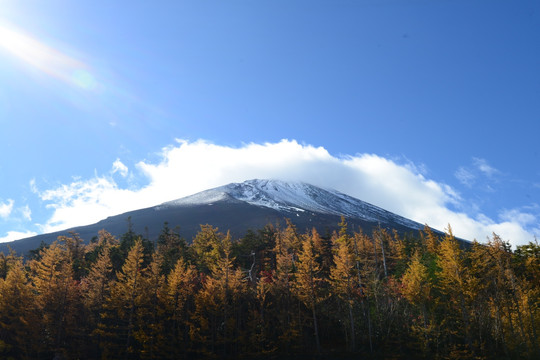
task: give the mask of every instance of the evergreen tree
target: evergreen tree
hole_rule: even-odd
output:
[[[162,272],[166,275],[171,271],[180,258],[187,258],[187,245],[185,239],[181,238],[178,232],[172,229],[170,229],[167,222],[165,222],[162,230],[157,240],[157,250],[162,256]]]

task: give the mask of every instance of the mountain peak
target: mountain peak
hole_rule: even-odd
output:
[[[417,229],[421,229],[423,225],[394,214],[378,207],[335,190],[321,188],[304,182],[262,179],[253,179],[238,183],[233,183],[205,191],[164,204],[162,206],[178,206],[212,204],[218,202],[242,202],[287,213],[310,212],[350,217],[356,218],[371,222],[396,222],[405,226]]]

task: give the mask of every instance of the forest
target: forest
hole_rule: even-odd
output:
[[[235,239],[211,225],[201,225],[198,234],[188,242],[182,238],[180,229],[171,229],[166,222],[157,241],[153,242],[133,232],[131,222],[126,233],[117,238],[103,230],[87,244],[75,233],[32,251],[26,258],[14,253],[0,253],[0,359],[286,359],[290,358],[347,359],[539,359],[540,303],[540,246],[535,242],[513,248],[495,233],[485,244],[458,242],[449,225],[444,235],[438,235],[427,226],[417,234],[401,235],[394,231],[378,228],[370,234],[349,227],[343,217],[337,231],[320,234],[315,230],[299,231],[289,220],[282,227],[269,224],[263,229],[249,230],[243,238]]]

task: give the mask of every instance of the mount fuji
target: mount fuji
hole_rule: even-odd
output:
[[[179,227],[180,235],[190,241],[200,228],[200,224],[209,224],[219,228],[223,232],[230,230],[233,237],[242,237],[248,229],[257,230],[270,223],[284,226],[286,218],[290,219],[301,232],[315,227],[321,234],[337,229],[341,216],[345,216],[351,230],[361,228],[366,234],[378,227],[396,230],[400,233],[411,233],[416,236],[423,225],[332,189],[325,189],[305,183],[255,179],[239,183],[233,183],[205,191],[156,206],[109,217],[92,225],[76,227],[53,233],[40,235],[7,243],[0,244],[0,251],[6,252],[8,245],[18,253],[23,254],[38,247],[42,241],[50,244],[59,236],[76,232],[86,241],[97,235],[99,230],[104,229],[117,237],[128,230],[128,219],[130,219],[134,231],[141,234],[151,240],[155,240],[166,222],[170,228]]]
[[[205,191],[180,199],[166,203],[159,207],[163,208],[180,206],[209,205],[217,202],[246,203],[251,205],[275,210],[286,215],[290,215],[292,219],[296,216],[306,212],[358,219],[368,222],[387,224],[396,224],[417,230],[423,228],[423,225],[334,190],[325,189],[301,182],[288,182],[277,180],[257,180],[246,181],[242,183],[233,183],[220,187]]]

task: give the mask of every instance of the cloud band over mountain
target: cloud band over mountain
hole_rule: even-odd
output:
[[[217,145],[201,140],[193,142],[178,139],[176,144],[162,149],[159,162],[139,161],[132,170],[118,159],[114,162],[110,174],[79,180],[49,190],[41,190],[33,183],[34,191],[53,213],[46,223],[41,225],[41,231],[48,232],[96,222],[106,217],[135,209],[152,206],[224,184],[258,178],[280,179],[288,181],[303,181],[321,187],[332,188],[400,215],[442,230],[451,224],[454,234],[463,238],[483,241],[494,232],[516,245],[534,240],[534,234],[539,233],[535,215],[506,209],[498,222],[481,213],[468,214],[450,209],[459,208],[463,200],[454,189],[447,185],[427,178],[412,164],[400,164],[395,161],[373,154],[360,154],[337,157],[330,154],[325,148],[302,144],[292,140],[260,144],[252,143],[237,147]],[[119,186],[119,178],[132,178],[131,186]],[[137,178],[144,180],[144,184],[136,183]]]

